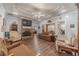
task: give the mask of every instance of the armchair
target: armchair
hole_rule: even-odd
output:
[[[20,42],[13,43],[12,45],[8,45],[7,47],[6,41],[2,39],[0,39],[0,56],[33,56],[37,55],[37,52],[31,48],[29,48],[29,47],[25,45]]]

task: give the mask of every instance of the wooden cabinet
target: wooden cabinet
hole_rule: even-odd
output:
[[[12,24],[10,30],[13,31],[17,31],[18,27],[17,29],[17,24]]]

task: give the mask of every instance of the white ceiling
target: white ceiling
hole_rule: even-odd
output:
[[[76,8],[74,3],[62,3],[64,4],[60,3],[7,3],[3,4],[3,5],[7,13],[11,13],[17,15],[26,16],[24,17],[28,16],[32,17],[37,20],[38,19],[39,20],[43,20],[44,18],[44,20],[55,16],[59,15],[63,13],[69,12],[75,10]]]

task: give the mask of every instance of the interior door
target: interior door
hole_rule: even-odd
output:
[[[49,24],[48,27],[48,32],[55,31],[55,24]]]

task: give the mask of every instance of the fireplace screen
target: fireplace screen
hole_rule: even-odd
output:
[[[31,36],[31,32],[30,31],[26,31],[22,33],[22,36]]]

